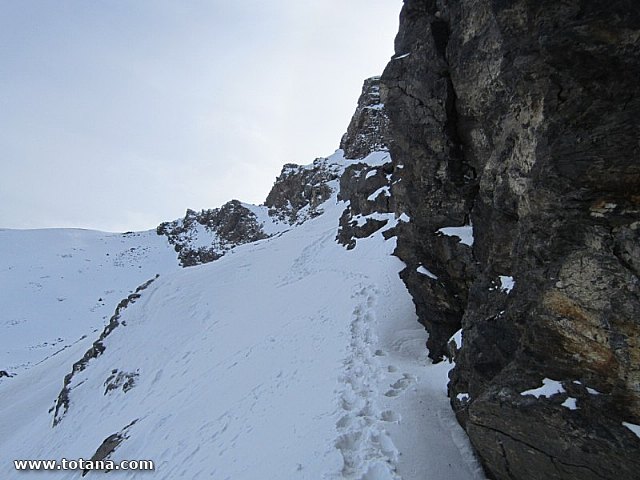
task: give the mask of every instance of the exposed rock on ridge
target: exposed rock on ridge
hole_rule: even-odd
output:
[[[198,213],[192,210],[188,209],[184,218],[160,224],[157,228],[158,235],[166,235],[170,244],[175,246],[181,265],[185,267],[209,262],[219,258],[235,246],[259,240],[267,237],[257,219],[255,214],[235,199],[217,209],[203,210]]]
[[[328,184],[339,177],[340,169],[337,165],[330,164],[327,158],[318,158],[309,166],[302,166],[294,164],[285,164],[281,172],[266,199],[265,204],[268,209],[269,216],[280,222],[290,225],[299,224],[322,213],[318,207],[334,193]]]
[[[197,212],[188,209],[184,218],[160,224],[156,230],[158,235],[164,235],[177,252],[181,267],[187,267],[206,263],[216,260],[235,247],[263,239],[299,224],[322,213],[320,205],[331,196],[335,188],[330,185],[339,177],[342,167],[332,163],[326,158],[318,158],[310,165],[304,166],[293,164],[286,164],[277,178],[264,204],[259,206],[244,204],[234,199],[219,208]]]
[[[340,177],[340,186],[338,199],[347,202],[347,207],[340,218],[337,238],[338,242],[350,249],[355,247],[358,238],[364,238],[385,227],[394,216],[395,204],[391,194],[392,175],[394,167],[390,155],[386,154],[374,165],[364,161],[351,164],[344,171]],[[387,152],[390,141],[388,116],[380,98],[380,77],[373,77],[365,80],[356,110],[341,141],[340,147],[344,152],[345,158],[352,160],[363,160],[369,155],[375,152]]]
[[[341,221],[341,242],[355,247],[355,239],[369,235],[386,224],[388,220],[368,219],[361,226],[356,218],[378,212],[393,213],[389,188],[383,191],[372,200],[367,200],[371,194],[385,186],[390,188],[392,165],[388,156],[388,165],[382,168],[373,168],[365,163],[350,165],[344,173],[344,166],[333,163],[327,158],[318,158],[310,165],[285,164],[276,180],[263,205],[257,206],[249,205],[233,200],[218,208],[198,212],[188,209],[184,218],[162,223],[156,229],[158,235],[164,235],[177,252],[181,266],[186,267],[210,262],[219,258],[236,246],[260,240],[316,217],[322,213],[320,205],[332,195],[337,186],[331,183],[340,178],[341,199],[354,198]],[[380,77],[373,77],[365,80],[356,110],[340,145],[346,159],[362,159],[374,152],[386,151],[389,144],[389,120],[380,98]]]
[[[344,150],[345,158],[352,159],[362,159],[372,152],[377,151],[387,150],[389,145],[389,121],[388,116],[380,99],[380,76],[365,79],[359,99],[357,107],[346,132],[341,139],[340,148]]]
[[[640,468],[640,439],[622,423],[640,424],[640,283],[639,279],[640,201],[639,123],[640,111],[640,10],[631,2],[498,0],[428,1],[405,0],[395,55],[382,76],[381,95],[391,122],[391,152],[395,166],[392,190],[397,212],[407,212],[412,222],[398,225],[398,254],[408,266],[402,275],[415,301],[418,315],[431,334],[428,345],[431,358],[440,359],[448,353],[448,338],[461,327],[463,340],[449,384],[452,404],[491,477],[502,479],[574,479],[635,478]],[[473,224],[473,243],[443,234],[442,228]],[[522,394],[554,379],[558,388],[547,396]],[[423,265],[433,276],[418,274]]]
[[[73,364],[72,371],[64,377],[63,386],[57,398],[54,406],[49,412],[53,411],[53,425],[54,427],[60,423],[64,417],[70,406],[70,393],[72,389],[71,383],[76,375],[86,369],[89,362],[103,354],[106,348],[104,344],[105,339],[120,325],[126,325],[124,321],[121,321],[121,314],[129,305],[135,303],[141,296],[141,292],[149,287],[160,275],[158,275],[137,287],[134,293],[130,294],[119,303],[112,317],[98,338],[80,360]],[[134,380],[129,383],[126,391],[133,386]]]
[[[349,249],[355,248],[357,238],[364,238],[385,227],[394,216],[394,204],[390,192],[393,167],[390,156],[387,156],[388,162],[380,166],[372,166],[366,163],[357,163],[346,168],[340,179],[340,188],[338,199],[347,201],[348,205],[340,218],[337,240]]]

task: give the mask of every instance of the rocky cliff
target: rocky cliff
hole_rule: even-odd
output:
[[[254,212],[235,199],[218,208],[198,212],[188,209],[184,218],[168,222],[161,223],[156,230],[159,235],[165,235],[169,243],[173,245],[178,255],[181,266],[186,267],[210,262],[219,258],[232,248],[238,245],[262,239],[267,237]]]
[[[318,158],[310,165],[304,166],[293,164],[286,164],[277,178],[264,204],[259,206],[243,203],[237,200],[231,200],[219,208],[197,211],[188,209],[184,218],[162,223],[156,229],[157,234],[166,236],[169,243],[174,246],[181,266],[186,267],[207,263],[216,260],[237,246],[267,238],[323,213],[320,204],[327,200],[333,192],[332,182],[338,178],[342,170],[340,166],[332,163],[326,158]]]
[[[254,206],[232,201],[219,209],[187,213],[186,218],[157,227],[175,247],[184,267],[215,260],[233,247],[272,236],[322,213],[320,205],[339,187],[338,199],[346,202],[336,240],[349,249],[376,231],[399,238],[395,254],[407,264],[401,275],[412,296],[420,321],[429,332],[428,355],[435,361],[455,362],[449,385],[451,405],[470,438],[489,477],[499,479],[632,479],[640,469],[640,168],[640,86],[640,9],[631,0],[553,2],[549,0],[405,0],[395,47],[396,52],[381,77],[366,79],[356,111],[341,142],[340,162],[321,157],[308,166],[286,164],[263,205]],[[377,161],[358,161],[373,154]]]
[[[393,57],[380,80],[380,95],[389,119],[393,208],[412,220],[399,223],[397,255],[408,265],[401,275],[413,297],[418,315],[430,334],[428,352],[436,362],[448,356],[455,361],[450,384],[451,403],[492,479],[566,479],[636,478],[640,469],[640,439],[633,430],[640,422],[640,166],[639,155],[640,122],[640,9],[633,1],[461,0],[405,0]]]
[[[207,263],[216,260],[237,246],[267,238],[322,214],[322,204],[339,188],[339,199],[352,200],[341,219],[340,242],[353,248],[356,238],[362,238],[385,226],[393,216],[394,209],[390,193],[392,162],[387,152],[390,141],[389,120],[380,98],[380,76],[364,80],[362,92],[347,131],[341,139],[340,150],[330,157],[316,158],[310,165],[285,164],[263,204],[258,206],[232,200],[219,208],[197,211],[188,209],[183,218],[159,224],[156,234],[165,236],[176,251],[181,266],[186,267]],[[374,162],[352,162],[348,160],[361,160],[373,154],[378,156]]]
[[[380,76],[365,79],[356,110],[349,124],[347,131],[343,136],[340,143],[340,147],[344,152],[346,158],[353,159],[362,159],[372,152],[377,151],[387,150],[390,142],[389,119],[380,97]]]

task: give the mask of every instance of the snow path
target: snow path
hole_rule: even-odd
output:
[[[80,344],[0,384],[0,478],[16,478],[12,458],[57,459],[89,458],[105,438],[137,420],[111,459],[151,459],[156,463],[153,479],[202,478],[243,480],[282,479],[420,480],[431,474],[435,479],[482,479],[469,446],[448,405],[446,390],[448,364],[431,365],[426,356],[424,330],[417,324],[412,301],[398,275],[404,264],[391,255],[396,240],[385,241],[380,233],[359,241],[352,252],[335,243],[337,220],[345,207],[333,198],[324,205],[325,214],[278,236],[236,248],[214,263],[161,275],[121,317],[123,323],[105,341],[105,351],[72,380],[69,411],[54,429],[48,412],[72,363],[82,355]],[[134,387],[126,392],[121,388],[105,389],[113,371],[136,374]],[[81,472],[21,472],[20,477],[80,479]],[[136,478],[144,475],[123,471],[109,473],[114,478]]]
[[[341,434],[335,444],[343,458],[342,478],[382,478],[394,479],[399,478],[395,473],[399,453],[381,422],[392,421],[398,419],[394,411],[382,412],[377,401],[379,394],[377,387],[382,377],[380,367],[371,349],[377,342],[376,334],[372,328],[376,290],[374,286],[368,284],[351,297],[357,299],[358,303],[353,312],[351,327],[351,336],[348,356],[344,362],[345,370],[339,381],[344,385],[340,397],[340,407],[343,414],[335,426]]]

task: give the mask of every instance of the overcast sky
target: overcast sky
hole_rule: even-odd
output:
[[[78,227],[115,231],[153,229],[158,223],[183,216],[185,209],[215,208],[233,198],[252,203],[262,203],[283,163],[307,163],[334,152],[355,108],[364,78],[381,73],[392,52],[402,0],[34,0],[0,0],[0,223],[5,228]]]

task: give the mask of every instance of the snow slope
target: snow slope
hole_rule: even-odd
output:
[[[322,206],[325,213],[274,237],[238,247],[214,263],[163,273],[136,301],[122,312],[120,325],[103,341],[105,351],[71,379],[68,409],[54,428],[51,409],[72,363],[82,357],[84,349],[76,345],[0,385],[0,479],[17,477],[12,459],[89,459],[108,436],[122,431],[126,437],[111,456],[111,460],[150,459],[156,463],[154,478],[271,479],[424,479],[426,474],[439,479],[465,479],[484,478],[449,407],[446,392],[448,364],[432,365],[426,357],[424,330],[418,325],[410,297],[398,275],[404,264],[391,255],[396,240],[385,240],[380,232],[358,242],[355,249],[347,250],[335,242],[339,217],[346,205],[334,196]],[[82,478],[79,470],[30,474],[56,478]],[[113,380],[118,373],[134,380],[129,390]],[[110,478],[131,478],[141,474],[120,471],[110,473]]]
[[[94,340],[95,333],[112,314],[117,303],[140,284],[156,274],[178,269],[175,250],[153,231],[118,234],[76,229],[10,230],[1,229],[0,234],[0,284],[2,315],[0,322],[0,369],[18,375],[25,369],[78,342],[86,346]]]

